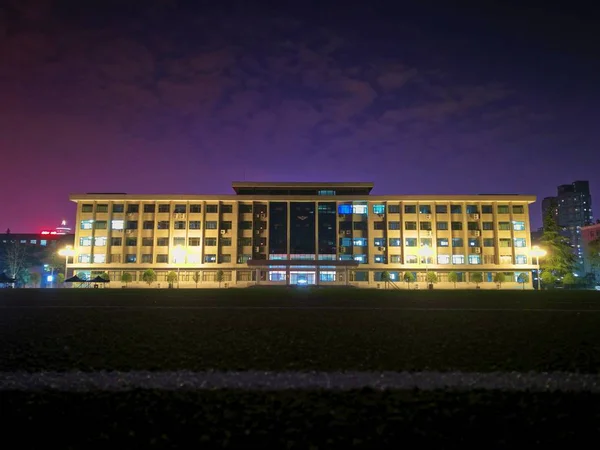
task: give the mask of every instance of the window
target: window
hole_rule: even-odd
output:
[[[460,205],[451,205],[451,214],[462,214],[462,206]]]
[[[93,220],[82,220],[80,224],[80,228],[83,230],[91,230],[93,227]]]
[[[125,260],[126,263],[136,263],[137,261],[137,255],[135,254],[127,254]]]
[[[207,263],[212,263],[216,262],[216,254],[206,254],[204,257],[204,262]]]
[[[514,205],[512,208],[513,214],[524,214],[524,206],[522,205]]]
[[[105,263],[106,261],[106,255],[104,254],[94,254],[93,258],[93,262],[96,263]]]
[[[444,214],[448,212],[448,208],[447,205],[436,205],[436,213],[439,214]]]
[[[336,191],[334,190],[319,190],[317,194],[321,196],[331,196],[336,195]]]
[[[239,246],[251,246],[252,244],[252,238],[248,237],[241,237],[243,238],[239,238],[238,243]]]
[[[352,245],[357,246],[363,247],[367,246],[367,239],[365,238],[354,238]],[[352,244],[350,244],[350,239],[347,239],[348,243],[347,244],[348,246]],[[345,238],[344,241],[346,240]]]
[[[448,222],[444,221],[440,221],[442,222],[437,222],[437,224],[436,225],[438,230],[448,230]]]
[[[154,221],[144,221],[143,224],[143,229],[150,230],[154,229]]]
[[[90,237],[83,237],[81,238],[80,239],[80,246],[91,246],[92,240],[92,238]]]
[[[385,247],[385,238],[375,238],[374,241],[374,246],[377,247]]]
[[[483,243],[484,247],[494,247],[494,239],[492,238],[485,238],[484,240],[483,238]]]
[[[105,237],[96,237],[95,240],[94,245],[99,247],[106,246],[107,238]]]
[[[478,213],[478,209],[477,205],[468,205],[467,204],[466,209],[467,214],[474,214]]]
[[[111,246],[121,246],[122,244],[122,238],[120,237],[112,237],[111,240]]]
[[[212,237],[206,237],[204,240],[205,246],[216,246],[217,242],[216,243],[216,238]]]
[[[364,215],[368,214],[368,206],[365,204],[353,204],[352,206],[352,210],[353,214],[357,214]]]
[[[176,214],[184,214],[187,212],[187,208],[185,204],[175,204],[173,212]]]
[[[138,229],[138,221],[126,221],[126,229],[130,230],[134,230]]]
[[[401,239],[397,238],[390,238],[389,241],[389,246],[392,247],[400,247],[401,245]]]
[[[230,204],[225,204],[221,205],[221,213],[232,213],[232,205]]]
[[[244,254],[239,257],[238,258],[238,263],[247,263],[247,261],[251,260],[251,258],[252,256],[248,254]],[[240,273],[241,272],[238,272],[238,276]],[[246,280],[249,281],[251,280]]]
[[[389,222],[388,223],[388,229],[391,230],[400,230],[400,222],[398,221],[391,221]]]
[[[478,238],[470,238],[469,237],[468,242],[469,247],[480,247],[480,242]]]
[[[82,254],[78,256],[78,262],[83,263],[90,263],[91,261],[91,255],[89,254]]]
[[[450,264],[450,255],[438,255],[437,258],[437,263],[440,264]]]
[[[112,208],[112,212],[115,213],[123,213],[124,211],[124,204],[113,204]]]
[[[493,213],[493,209],[492,205],[482,205],[481,209],[483,214],[491,214]]]
[[[390,258],[390,262],[396,264],[401,264],[402,262],[401,256],[399,255],[391,255]]]
[[[201,229],[201,221],[190,221],[189,224],[189,229],[192,230]]]
[[[449,246],[449,242],[448,238],[438,238],[437,241],[437,246],[440,247],[447,247]]]
[[[173,244],[175,247],[180,246],[185,246],[186,239],[183,237],[177,237],[173,238]]]
[[[127,207],[127,213],[129,214],[138,213],[139,211],[139,205],[137,204],[129,204]]]
[[[170,205],[168,204],[159,204],[158,207],[158,212],[161,213],[170,213]]]
[[[473,265],[477,264],[481,264],[481,256],[479,255],[469,255],[468,258],[468,263]]]
[[[512,256],[510,255],[500,255],[500,264],[512,264]]]
[[[229,254],[222,254],[221,256],[220,254],[219,261],[221,263],[230,263],[231,261],[231,255]]]
[[[463,239],[461,238],[452,238],[452,246],[455,247],[463,247]]]
[[[366,231],[367,229],[367,222],[360,222],[356,221],[354,222],[353,223],[353,229],[355,230],[359,230]]]
[[[250,221],[244,221],[240,222],[240,228],[243,229],[249,230],[252,229],[252,222]]]
[[[388,213],[400,213],[400,206],[398,205],[388,205]]]
[[[239,206],[239,212],[242,213],[252,213],[252,205],[250,204],[242,204],[240,205]]]
[[[232,222],[230,221],[221,221],[220,224],[220,229],[225,230],[231,230],[232,228]]]
[[[353,255],[353,259],[358,262],[364,264],[368,263],[366,255],[362,254],[360,255]]]
[[[46,246],[47,244],[47,240],[40,240],[40,245],[42,246]]]
[[[523,221],[513,221],[513,230],[518,231],[525,231],[525,222]]]
[[[137,246],[137,238],[133,237],[128,237],[130,238],[126,238],[125,243],[126,246]]]
[[[419,205],[419,210],[420,214],[431,214],[432,208],[431,210],[431,205]]]
[[[218,211],[218,205],[210,204],[212,205],[206,205],[206,213],[217,213]]]
[[[164,237],[162,237],[157,238],[157,242],[156,245],[159,246],[167,246],[169,245],[169,241],[168,238]]]
[[[452,264],[464,264],[465,260],[464,255],[452,255]]]
[[[418,260],[418,259],[416,255],[406,255],[405,258],[405,264],[416,264]]]
[[[81,211],[85,213],[89,213],[93,212],[93,205],[91,204],[83,204],[82,207]]]
[[[143,238],[142,239],[142,246],[153,246],[153,238],[145,237]]]
[[[168,254],[157,254],[156,257],[156,262],[159,263],[168,263]]]
[[[169,221],[158,221],[157,224],[157,229],[169,229]]]
[[[153,204],[144,204],[144,205],[143,209],[144,213],[154,213],[155,211],[155,205]]]
[[[421,238],[421,246],[424,247],[431,247],[432,245],[432,239],[430,238]]]
[[[107,229],[107,221],[96,221],[95,224],[94,228],[97,229]]]
[[[527,264],[527,256],[525,255],[516,255],[516,264]]]
[[[470,230],[478,230],[479,228],[478,222],[467,222],[467,229]]]
[[[144,263],[152,263],[153,261],[153,255],[151,254],[142,254],[142,257],[141,262]]]
[[[494,230],[493,222],[482,222],[482,226],[483,230]]]
[[[378,222],[374,222],[374,230],[385,230],[385,222],[383,221],[376,221]]]
[[[220,240],[220,245],[223,246],[231,246],[232,241],[231,238],[227,237],[222,237]]]
[[[96,207],[96,212],[99,213],[107,213],[108,211],[108,204],[97,204]]]
[[[413,221],[408,221],[406,222],[405,223],[405,230],[416,230],[417,228],[417,222]]]
[[[499,222],[498,226],[499,230],[505,230],[507,231],[511,229],[510,222]]]
[[[386,263],[386,260],[385,255],[381,254],[376,254],[374,258],[374,262],[377,263]]]
[[[206,221],[205,226],[206,229],[217,229],[217,222],[215,221]]]
[[[417,245],[417,239],[415,238],[406,238],[405,241],[405,245],[408,247],[416,247]]]
[[[509,206],[507,205],[498,205],[498,214],[509,214]]]
[[[463,229],[462,226],[463,225],[462,222],[453,221],[452,223],[451,221],[451,229],[455,231],[461,230]]]
[[[509,239],[499,239],[499,246],[502,247],[511,247],[511,240]]]
[[[201,244],[201,239],[198,237],[192,237],[188,238],[188,246],[193,247],[200,246]]]
[[[405,205],[404,208],[404,212],[407,214],[415,214],[416,212],[416,205]]]
[[[175,221],[174,224],[174,229],[181,230],[185,230],[186,226],[186,222],[184,221]]]
[[[420,224],[419,225],[421,230],[430,231],[432,230],[432,226],[431,222],[420,222]]]
[[[190,213],[201,213],[201,205],[199,204],[194,204],[190,205]]]
[[[385,205],[381,204],[376,204],[374,205],[373,206],[373,213],[376,214],[385,214]]]
[[[514,247],[516,247],[521,248],[526,247],[526,239],[524,238],[514,238]]]

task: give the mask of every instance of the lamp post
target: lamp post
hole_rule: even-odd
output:
[[[537,286],[537,290],[541,290],[540,264],[539,260],[540,258],[545,256],[547,252],[539,247],[540,246],[533,246],[530,252],[531,256],[536,258],[537,278],[538,281]]]
[[[179,290],[180,284],[180,263],[182,259],[185,260],[186,250],[182,245],[179,245],[175,246],[174,251],[175,261],[177,265],[177,287]]]
[[[433,254],[433,250],[430,246],[426,245],[425,245],[421,247],[419,251],[420,255],[425,257],[426,280],[426,283],[428,283],[428,261],[429,257]]]
[[[69,245],[64,248],[58,251],[58,255],[65,257],[65,279],[69,278],[68,277],[68,272],[67,274],[68,268],[68,260],[70,256],[72,256],[71,257],[75,255],[75,250]]]

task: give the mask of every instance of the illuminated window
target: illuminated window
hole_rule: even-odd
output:
[[[401,239],[397,238],[390,238],[389,241],[389,246],[392,247],[400,247],[401,245]]]
[[[96,237],[95,240],[94,245],[97,246],[106,246],[107,238],[105,237]]]
[[[514,241],[514,247],[526,247],[526,239],[524,238],[515,238]]]
[[[449,242],[448,238],[438,238],[437,241],[437,246],[440,247],[447,247],[449,246]]]
[[[518,231],[524,231],[525,229],[525,222],[523,221],[513,221],[513,230]]]
[[[184,238],[186,237],[176,237],[174,238],[173,239],[173,244],[175,247],[180,246],[185,246],[186,239]]]
[[[500,255],[500,264],[512,264],[512,256],[510,255]]]
[[[396,264],[400,264],[402,263],[401,256],[399,255],[391,255],[390,258],[390,262]]]
[[[374,259],[375,263],[386,263],[386,260],[385,255],[379,254],[377,256],[376,254]]]
[[[212,263],[216,262],[216,254],[206,254],[204,257],[204,262],[207,263]]]
[[[352,205],[348,204],[340,204],[342,205],[338,205],[338,214],[343,215],[347,215],[352,214]]]
[[[464,257],[464,255],[452,255],[452,264],[464,264],[465,260]]]
[[[196,254],[192,254],[188,255],[187,259],[189,264],[190,263],[199,264],[201,261],[201,255],[197,253]]]
[[[469,247],[478,247],[480,246],[479,239],[475,238],[469,238],[468,243]]]
[[[450,264],[450,255],[438,255],[437,259],[437,263],[440,264]]]
[[[516,255],[516,264],[527,264],[527,256],[525,255]]]
[[[362,254],[363,255],[353,255],[353,258],[354,260],[359,262],[360,263],[367,263],[367,259],[366,255]]]
[[[137,255],[135,254],[127,254],[125,260],[126,263],[136,263],[137,261]]]
[[[430,238],[421,238],[421,246],[424,247],[431,247],[432,245],[432,239]]]
[[[367,239],[365,238],[354,238],[352,242],[353,245],[356,246],[363,247],[367,246]],[[348,243],[349,244],[342,244],[345,245],[350,245],[350,239],[347,239]],[[343,241],[346,241],[346,239],[343,239]]]
[[[405,263],[408,264],[416,264],[418,260],[417,256],[415,255],[406,255],[405,259]]]
[[[377,247],[384,247],[385,245],[385,238],[374,238],[374,246]]]
[[[381,204],[376,204],[374,205],[373,206],[373,213],[376,214],[385,214],[385,205]]]
[[[89,254],[80,254],[78,257],[78,262],[83,263],[90,263],[91,261],[91,255]]]
[[[481,256],[479,255],[469,255],[468,258],[468,263],[471,264],[481,264]]]
[[[82,220],[80,224],[80,228],[83,230],[91,230],[93,227],[93,220]]]
[[[368,206],[365,204],[353,204],[352,206],[352,210],[353,214],[360,214],[364,215],[368,214]]]
[[[417,245],[417,239],[415,238],[406,238],[405,241],[405,245],[408,247],[416,247]]]
[[[336,191],[332,190],[319,190],[317,193],[318,195],[323,196],[331,196],[336,195]]]
[[[431,205],[419,205],[419,210],[420,214],[431,214]]]
[[[92,238],[90,237],[83,237],[81,238],[80,239],[80,246],[91,246],[92,242]]]
[[[104,254],[94,254],[93,258],[93,262],[96,263],[105,263],[106,261],[106,255]]]
[[[42,246],[46,246],[47,244],[47,240],[40,240],[40,245]]]

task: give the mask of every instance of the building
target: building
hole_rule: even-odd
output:
[[[458,272],[459,281],[467,282],[474,271],[485,274],[482,287],[497,288],[492,279],[497,271],[507,274],[506,287],[517,287],[516,278],[523,272],[530,276],[535,267],[528,255],[530,248],[529,206],[536,197],[519,195],[371,196],[372,183],[265,183],[235,182],[233,195],[184,195],[74,194],[69,197],[77,206],[74,262],[70,266],[73,272],[89,278],[107,271],[112,287],[119,286],[122,274],[128,271],[137,286],[145,286],[140,277],[146,269],[154,269],[159,280],[152,287],[166,287],[168,271],[177,271],[180,286],[195,287],[194,274],[198,272],[200,286],[215,286],[216,278],[222,278],[227,286],[246,286],[256,284],[348,284],[367,287],[382,287],[381,278],[384,271],[389,272],[393,286],[406,287],[401,281],[403,273],[412,272],[423,289],[427,270],[437,272],[440,282],[437,287],[454,287],[448,280],[449,272]],[[463,283],[461,287],[475,287],[472,283]]]
[[[586,226],[581,228],[581,235],[584,258],[584,274],[594,274],[596,282],[600,282],[600,268],[592,266],[589,256],[589,251],[588,244],[592,241],[600,239],[600,219],[595,224]]]
[[[592,201],[588,181],[576,181],[570,184],[560,185],[557,189],[557,197],[545,197],[542,203],[542,213],[544,218],[550,212],[555,218],[558,226],[562,228],[572,247],[577,259],[578,267],[577,271],[581,274],[584,270],[584,254],[581,237],[580,229],[584,226],[589,225],[593,223]]]

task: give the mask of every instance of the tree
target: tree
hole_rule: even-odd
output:
[[[77,273],[77,276],[82,280],[87,280],[87,276],[85,272],[81,271]]]
[[[110,277],[108,273],[106,272],[104,272],[99,276],[103,279],[109,281],[110,279]]]
[[[456,284],[458,280],[458,273],[454,271],[448,274],[448,281],[453,283],[454,284],[454,288],[456,288]]]
[[[587,246],[587,257],[590,264],[593,269],[600,269],[600,237],[589,242]]]
[[[560,234],[560,230],[552,214],[549,212],[544,219],[544,230],[540,241],[547,254],[540,261],[541,270],[552,272],[554,276],[563,275],[567,273],[572,273],[575,266],[575,257],[571,247],[567,239]]]
[[[172,286],[178,279],[177,273],[173,271],[169,271],[167,275],[167,281],[169,284],[169,286]]]
[[[219,284],[219,288],[221,287],[221,283],[224,281],[224,274],[223,270],[218,270],[216,273],[215,278],[215,282],[216,280]]]
[[[562,281],[564,286],[567,287],[571,288],[576,282],[576,280],[572,273],[568,273],[564,275]]]
[[[199,271],[195,271],[192,277],[192,279],[195,283],[196,289],[198,286],[198,284],[201,279],[201,274]]]
[[[143,273],[142,278],[142,280],[148,284],[149,286],[154,282],[157,280],[157,276],[154,270],[152,269],[148,269]]]
[[[543,271],[540,276],[541,282],[547,287],[553,286],[556,280],[555,276],[549,271]]]
[[[381,281],[385,282],[384,283],[385,288],[387,289],[389,281],[390,281],[390,273],[387,271],[385,271],[381,273]]]
[[[410,283],[415,281],[415,277],[413,273],[411,272],[405,272],[403,276],[403,279],[407,284],[408,289],[410,289]]]
[[[65,265],[65,259],[58,254],[55,250],[49,248],[43,256],[42,260],[43,264],[47,264],[48,269],[53,277],[54,273],[64,269]],[[57,283],[61,283],[62,281],[58,281],[58,273],[57,275]],[[63,275],[63,280],[64,282],[64,273]]]
[[[65,279],[65,275],[62,273],[58,273],[57,276],[57,282],[61,284],[64,283]]]
[[[523,272],[518,276],[517,281],[522,284],[523,288],[523,291],[525,288],[525,284],[529,282],[529,276],[527,273]]]
[[[475,272],[470,275],[470,280],[475,283],[477,288],[479,287],[479,284],[483,282],[483,274],[480,272]]]
[[[19,271],[17,277],[16,281],[19,286],[24,287],[28,285],[30,283],[31,279],[31,274],[28,270],[24,269]]]
[[[132,282],[132,278],[133,280],[131,273],[127,272],[123,272],[122,277],[121,275],[121,280],[127,287],[128,283]]]
[[[506,277],[504,273],[501,272],[497,272],[494,276],[494,282],[497,283],[499,287],[503,284],[502,283],[506,281]]]
[[[28,258],[27,249],[26,245],[21,244],[15,241],[13,241],[4,246],[2,254],[2,262],[7,271],[9,276],[16,279],[18,278],[21,272],[28,268],[27,260]]]
[[[39,286],[41,280],[41,276],[40,273],[36,272],[32,272],[30,275],[30,281],[34,288]]]
[[[438,277],[436,273],[431,271],[428,271],[426,277],[426,281],[431,284],[437,283],[438,281]]]

